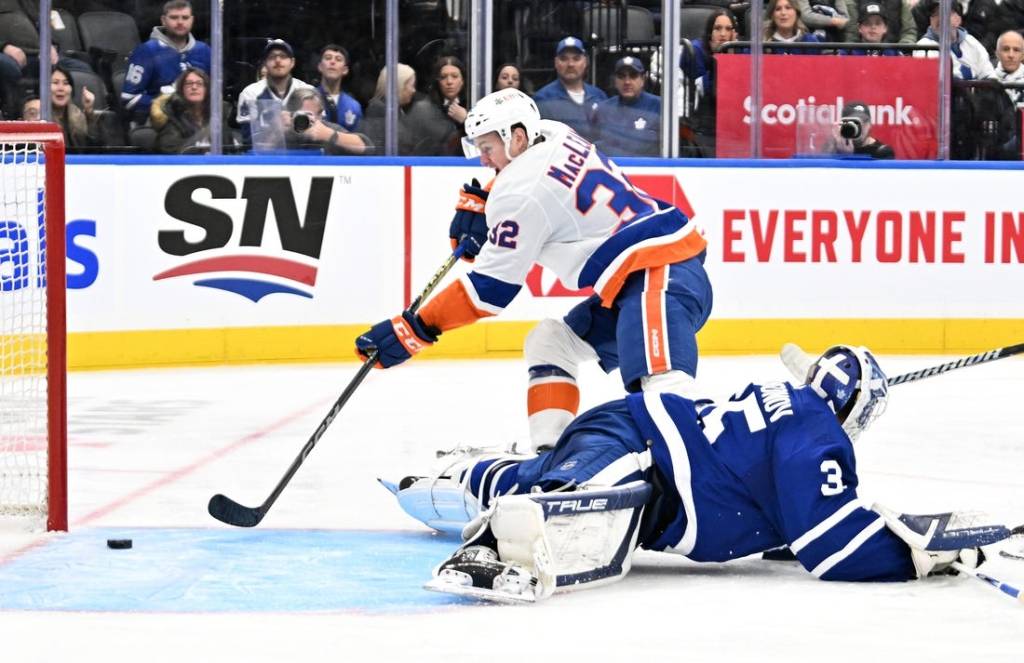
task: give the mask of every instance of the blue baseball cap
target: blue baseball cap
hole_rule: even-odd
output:
[[[638,58],[631,56],[627,56],[620,58],[615,64],[614,69],[615,73],[624,68],[630,69],[642,75],[645,71],[644,63]]]
[[[580,52],[585,54],[585,47],[583,42],[578,38],[573,36],[569,36],[562,39],[557,45],[555,55],[560,55],[565,50],[571,48],[578,50]]]
[[[285,52],[290,58],[294,58],[294,52],[291,46],[287,42],[282,39],[268,39],[262,53],[261,61],[266,59],[269,54],[274,50],[279,50]]]

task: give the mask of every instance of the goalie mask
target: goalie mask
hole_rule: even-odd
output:
[[[526,133],[528,145],[533,145],[541,134],[541,117],[535,102],[528,95],[514,88],[507,88],[488,95],[479,100],[468,113],[464,124],[466,135],[462,140],[463,148],[466,157],[471,158],[479,157],[480,153],[475,144],[475,138],[495,131],[504,143],[506,156],[512,160],[510,149],[514,126],[521,125]]]
[[[809,369],[806,382],[832,409],[850,439],[855,440],[885,409],[888,396],[887,378],[874,357],[866,348],[840,345],[829,348]]]

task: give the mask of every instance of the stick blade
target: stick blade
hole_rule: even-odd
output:
[[[265,514],[261,508],[252,508],[241,505],[222,494],[216,494],[210,500],[208,506],[208,513],[216,519],[227,524],[240,527],[253,527],[259,524]]]

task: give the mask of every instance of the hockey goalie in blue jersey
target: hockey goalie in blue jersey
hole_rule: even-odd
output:
[[[803,386],[780,383],[747,386],[724,404],[665,393],[642,392],[595,408],[579,416],[565,431],[552,451],[533,456],[469,452],[452,454],[450,466],[437,477],[407,478],[397,485],[388,484],[406,511],[436,529],[462,532],[466,543],[439,568],[427,588],[502,601],[535,601],[558,591],[587,587],[620,579],[628,572],[635,547],[681,554],[695,561],[726,561],[786,545],[809,572],[824,580],[869,581],[906,581],[948,569],[956,561],[974,567],[983,559],[979,548],[1010,535],[1006,527],[963,527],[957,514],[911,516],[859,500],[853,440],[883,412],[888,396],[886,377],[871,353],[862,347],[833,346],[812,364]]]

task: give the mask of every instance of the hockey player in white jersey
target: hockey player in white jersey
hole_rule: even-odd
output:
[[[873,356],[865,348],[835,345],[814,362],[803,387],[780,383],[748,386],[722,404],[665,393],[642,392],[595,408],[577,418],[565,431],[553,451],[532,458],[505,454],[473,454],[451,457],[451,466],[436,477],[409,478],[390,486],[405,511],[438,530],[462,531],[467,543],[437,569],[427,588],[502,601],[536,601],[550,594],[615,581],[628,572],[634,547],[682,554],[695,561],[727,561],[787,544],[805,569],[823,580],[870,581],[906,581],[949,570],[954,563],[971,568],[983,561],[980,548],[1010,535],[1006,526],[979,526],[954,513],[914,516],[860,500],[852,441],[883,411],[888,397],[886,379]]]
[[[578,411],[579,395],[576,379],[580,362],[597,359],[606,372],[619,367],[626,390],[691,390],[697,367],[696,332],[704,325],[712,306],[712,289],[703,265],[706,242],[689,219],[677,209],[634,188],[615,163],[563,123],[541,120],[534,101],[516,89],[505,89],[481,99],[467,115],[465,147],[468,156],[479,155],[482,164],[497,171],[489,192],[475,184],[464,186],[450,232],[453,243],[462,242],[474,263],[471,271],[426,303],[417,315],[404,314],[378,324],[356,339],[357,351],[365,357],[376,348],[381,368],[397,365],[436,341],[441,333],[499,313],[516,297],[535,262],[552,270],[569,288],[593,287],[595,294],[572,309],[562,320],[543,320],[527,337],[524,350],[529,369],[528,409],[533,447],[550,448]]]

